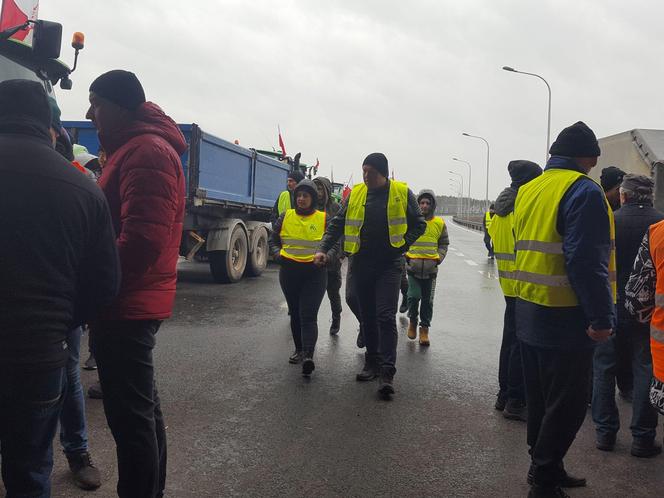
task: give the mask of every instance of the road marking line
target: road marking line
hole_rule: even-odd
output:
[[[458,254],[458,256],[462,257],[466,256],[462,253],[460,252],[456,253]]]
[[[471,260],[465,260],[466,263],[471,266],[477,266],[479,265],[475,262]]]

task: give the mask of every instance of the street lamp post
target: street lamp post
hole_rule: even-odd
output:
[[[455,161],[463,163],[467,165],[468,169],[468,173],[469,177],[468,182],[468,191],[467,210],[469,215],[470,215],[471,205],[471,189],[472,171],[471,164],[467,161],[456,158],[451,158]]]
[[[541,76],[537,74],[528,72],[520,71],[508,66],[503,66],[503,70],[510,72],[521,74],[528,75],[538,78],[544,82],[547,88],[548,92],[548,106],[547,129],[547,141],[545,159],[545,164],[548,159],[550,146],[550,139],[551,117],[551,88],[548,82]]]
[[[461,213],[462,217],[464,215],[463,210],[463,203],[464,205],[463,198],[464,187],[463,180],[463,176],[460,174],[451,170],[448,172],[459,177],[461,181],[461,194],[462,192],[461,201]]]
[[[460,205],[461,197],[459,197],[463,194],[460,192],[460,183],[455,179],[450,178],[449,181],[449,185],[453,190],[457,198],[457,215],[460,211]]]
[[[488,193],[489,189],[489,170],[490,152],[490,148],[489,143],[484,137],[472,135],[464,132],[463,131],[462,135],[468,137],[483,140],[487,147],[486,171],[486,181],[485,202],[485,207],[488,211],[489,203],[489,197]]]

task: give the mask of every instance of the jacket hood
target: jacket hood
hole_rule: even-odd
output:
[[[313,183],[316,185],[321,185],[325,193],[325,199],[318,199],[318,205],[325,207],[327,206],[331,199],[332,188],[332,184],[330,180],[324,177],[318,177],[313,179]]]
[[[99,133],[99,140],[104,150],[110,155],[128,141],[134,137],[146,134],[151,134],[159,136],[168,142],[174,149],[178,155],[182,155],[187,149],[187,144],[184,136],[175,122],[170,117],[165,114],[159,106],[151,102],[147,102],[140,105],[136,111],[135,120],[128,126],[118,132],[110,134]]]
[[[503,217],[509,215],[514,209],[515,201],[518,193],[518,189],[513,187],[508,187],[502,191],[496,200],[494,204],[494,210],[497,215]]]
[[[433,190],[426,189],[422,189],[419,193],[417,197],[418,204],[422,197],[427,196],[431,199],[432,205],[432,209],[430,215],[426,218],[429,219],[434,216],[435,216],[435,212],[437,207],[437,203],[435,194]]]
[[[512,180],[511,187],[517,189],[542,174],[542,168],[537,164],[531,161],[525,160],[512,160],[508,165],[508,171]]]
[[[318,205],[317,201],[318,197],[317,189],[315,184],[312,180],[304,179],[298,183],[293,192],[295,203],[295,208],[298,214],[302,214],[307,215],[313,213],[317,209]],[[301,211],[297,206],[296,196],[299,190],[305,190],[309,192],[313,200],[311,208],[306,211]]]

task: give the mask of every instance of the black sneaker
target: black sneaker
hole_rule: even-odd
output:
[[[497,395],[496,401],[494,407],[497,411],[501,411],[501,412],[505,409],[508,399],[506,394],[503,394],[499,392]]]
[[[388,398],[396,393],[393,386],[393,374],[385,371],[382,371],[380,375],[380,382],[378,391],[383,398]]]
[[[559,478],[558,485],[563,488],[568,488],[585,487],[587,484],[587,480],[584,478],[576,477],[563,470],[563,474]],[[531,467],[528,472],[527,483],[532,486],[534,482],[533,468]]]
[[[97,369],[97,365],[96,360],[93,354],[91,353],[90,352],[88,359],[85,361],[83,369],[88,370],[95,370]]]
[[[616,442],[616,434],[608,434],[606,435],[597,435],[596,442],[596,448],[600,450],[609,452],[614,450]]]
[[[358,333],[356,343],[357,347],[361,349],[365,347],[364,337],[363,335],[361,327],[358,331]]]
[[[571,498],[568,494],[564,492],[562,488],[558,486],[554,487],[543,487],[536,485],[532,485],[528,494],[528,498]]]
[[[101,485],[101,479],[99,470],[94,467],[90,454],[87,452],[79,452],[81,453],[70,454],[66,455],[70,469],[72,473],[74,482],[78,487],[84,490],[93,490],[99,488]]]
[[[356,375],[356,380],[362,382],[367,381],[371,381],[379,376],[379,368],[376,359],[371,357],[367,354],[365,354],[365,363],[363,368],[361,372]]]
[[[648,442],[634,440],[631,447],[630,455],[640,458],[651,458],[658,455],[662,452],[662,446],[661,446],[653,440],[647,441]]]
[[[509,399],[506,404],[503,413],[503,415],[506,419],[527,422],[527,409],[526,405],[523,401],[515,399]]]
[[[94,399],[103,399],[103,393],[102,388],[99,381],[91,385],[88,389],[87,393],[89,398]]]
[[[304,359],[302,363],[302,375],[305,376],[310,376],[311,374],[315,369],[315,365],[313,359],[311,355],[307,355]]]
[[[340,322],[341,316],[339,315],[333,315],[332,318],[332,322],[330,328],[330,332],[329,330],[330,335],[335,336],[339,333],[340,329]]]
[[[303,352],[301,351],[295,351],[289,358],[289,363],[292,364],[298,364],[302,362],[303,358]]]

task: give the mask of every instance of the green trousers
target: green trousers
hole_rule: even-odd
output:
[[[433,305],[436,282],[436,276],[426,279],[420,279],[408,274],[408,282],[409,286],[408,291],[408,314],[410,321],[415,322],[420,321],[420,325],[424,327],[430,327],[433,314]]]

